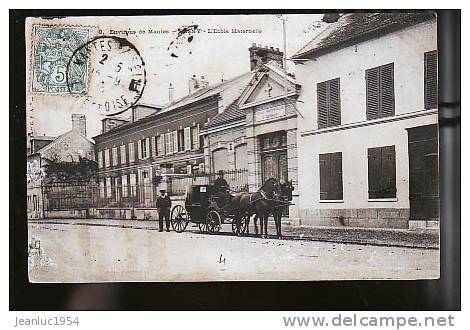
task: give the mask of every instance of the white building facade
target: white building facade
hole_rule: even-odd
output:
[[[417,226],[436,226],[438,217],[437,68],[437,21],[429,14],[402,14],[392,18],[373,16],[378,14],[349,14],[343,16],[325,30],[314,40],[295,55],[297,83],[302,86],[297,106],[304,118],[297,121],[297,137],[299,189],[299,215],[301,224],[331,226],[402,228]],[[368,30],[377,25],[373,33]]]

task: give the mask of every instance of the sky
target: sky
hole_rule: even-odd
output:
[[[282,20],[275,15],[212,15],[208,16],[164,16],[122,17],[71,17],[56,21],[62,24],[88,25],[95,26],[105,35],[118,31],[137,31],[126,37],[139,51],[145,63],[147,83],[139,102],[147,104],[164,105],[169,102],[168,93],[169,84],[173,84],[175,100],[188,94],[188,82],[191,75],[202,76],[212,84],[231,78],[249,71],[250,67],[248,48],[254,43],[276,48],[283,49]],[[57,136],[71,129],[71,121],[70,117],[72,113],[84,113],[87,118],[87,136],[91,138],[100,134],[102,113],[79,107],[77,97],[33,95],[32,100],[26,104],[34,109],[34,129],[36,135]],[[286,20],[286,29],[287,57],[289,58],[320,32],[325,25],[321,21],[322,15],[282,15]],[[176,38],[178,28],[196,23],[201,32],[194,34],[191,43],[185,38],[177,39],[179,42],[171,44]],[[244,29],[255,30],[261,33],[231,33],[233,29]],[[295,73],[295,68],[292,62],[288,62],[288,71]],[[156,32],[169,31],[169,33],[149,33],[149,29]],[[224,33],[226,28],[230,33]],[[130,115],[125,113],[124,117]]]

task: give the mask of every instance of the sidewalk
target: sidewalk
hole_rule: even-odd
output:
[[[282,223],[282,230],[285,239],[295,239],[321,241],[338,243],[365,244],[385,246],[390,246],[439,249],[439,230],[435,229],[419,229],[413,230],[399,229],[366,228],[344,227],[327,227],[295,226]],[[93,226],[101,226],[138,229],[151,230],[158,230],[158,221],[152,220],[127,220],[105,219],[42,219],[38,220],[29,220],[30,223],[49,224],[63,224]],[[226,234],[231,233],[231,224],[223,224],[221,231]],[[199,232],[197,225],[190,223],[186,230],[191,231]],[[267,230],[274,239],[275,226],[270,225]],[[250,227],[250,235],[253,235],[253,228]]]

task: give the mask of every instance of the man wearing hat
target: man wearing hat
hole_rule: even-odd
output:
[[[156,203],[156,208],[158,209],[159,221],[159,232],[163,232],[163,222],[165,219],[166,231],[169,232],[170,230],[170,218],[171,200],[165,190],[160,190],[160,194],[157,198]]]
[[[223,170],[219,170],[217,179],[214,182],[214,186],[216,187],[217,191],[217,205],[222,208],[226,206],[229,196],[229,189],[230,189],[229,185],[225,179],[224,178],[224,174]]]
[[[229,184],[227,182],[224,178],[224,171],[219,169],[217,178],[214,182],[214,186],[215,186],[221,190],[225,190],[229,188]]]

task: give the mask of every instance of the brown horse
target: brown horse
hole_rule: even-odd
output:
[[[268,217],[269,215],[273,216],[276,228],[277,237],[282,239],[282,235],[281,224],[282,214],[286,207],[288,207],[286,204],[292,200],[293,196],[292,191],[293,193],[294,187],[291,180],[287,182],[280,184],[281,193],[279,197],[277,202],[272,200],[271,206],[266,212]],[[255,230],[255,234],[258,234],[258,229],[257,222],[258,218],[255,214],[254,222]],[[266,221],[264,224],[265,230],[267,235],[267,216]]]
[[[243,192],[239,193],[232,197],[229,203],[229,207],[231,210],[235,210],[235,217],[234,221],[241,221],[244,216],[246,217],[246,221],[245,225],[248,234],[249,221],[252,215],[256,215],[255,219],[261,219],[261,234],[263,237],[267,237],[267,219],[274,205],[279,199],[281,195],[281,186],[278,179],[274,178],[269,178],[258,191],[253,193]]]

